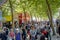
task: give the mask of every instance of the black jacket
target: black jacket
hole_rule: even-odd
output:
[[[6,33],[2,33],[2,40],[7,40],[7,36]]]
[[[2,33],[0,33],[0,38],[2,38]]]

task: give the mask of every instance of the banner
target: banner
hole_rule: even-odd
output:
[[[5,16],[4,19],[5,17],[6,21],[12,21],[12,17],[10,16]]]

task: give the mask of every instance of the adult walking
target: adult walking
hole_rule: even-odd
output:
[[[59,24],[58,31],[60,37],[60,26]]]
[[[16,39],[15,38],[15,34],[12,28],[9,33],[9,38],[7,39],[12,40]]]
[[[31,26],[30,34],[31,36],[31,40],[37,40],[35,39],[37,31],[34,26]]]
[[[21,35],[18,28],[17,30],[16,28],[16,34],[15,32],[16,38],[16,40],[21,40]]]

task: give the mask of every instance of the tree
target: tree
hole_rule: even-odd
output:
[[[53,30],[53,34],[55,35],[54,27],[53,26],[53,22],[52,11],[50,7],[50,5],[48,1],[49,0],[46,0],[46,2],[48,9],[48,15],[50,23],[50,27],[51,26]]]
[[[14,22],[13,17],[13,3],[12,5],[11,0],[9,0],[10,8],[12,16],[12,27],[14,27],[14,23],[13,20]]]
[[[31,18],[32,16],[37,16],[43,18],[43,19],[46,18],[47,19],[48,18],[51,21],[51,25],[52,25],[52,17],[54,17],[54,15],[56,14],[56,12],[58,12],[58,9],[60,6],[59,4],[60,4],[60,1],[59,0],[49,0],[47,1],[47,0],[19,0],[17,1],[17,0],[10,0],[10,1],[7,1],[7,3],[4,4],[4,5],[2,6],[2,10],[4,14],[2,15],[5,16],[9,13],[11,14],[12,13],[12,17],[13,17],[13,12],[19,13],[18,12],[22,12],[23,13],[24,12],[25,13],[25,12],[29,12],[31,14]],[[11,2],[10,1],[11,1]],[[10,12],[11,11],[11,12]],[[12,19],[13,19],[13,18]]]

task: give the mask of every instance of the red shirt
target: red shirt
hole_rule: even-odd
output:
[[[15,35],[14,32],[11,32],[9,33],[10,37],[14,38]]]
[[[47,34],[47,31],[43,30],[45,31],[41,32],[45,35]]]

